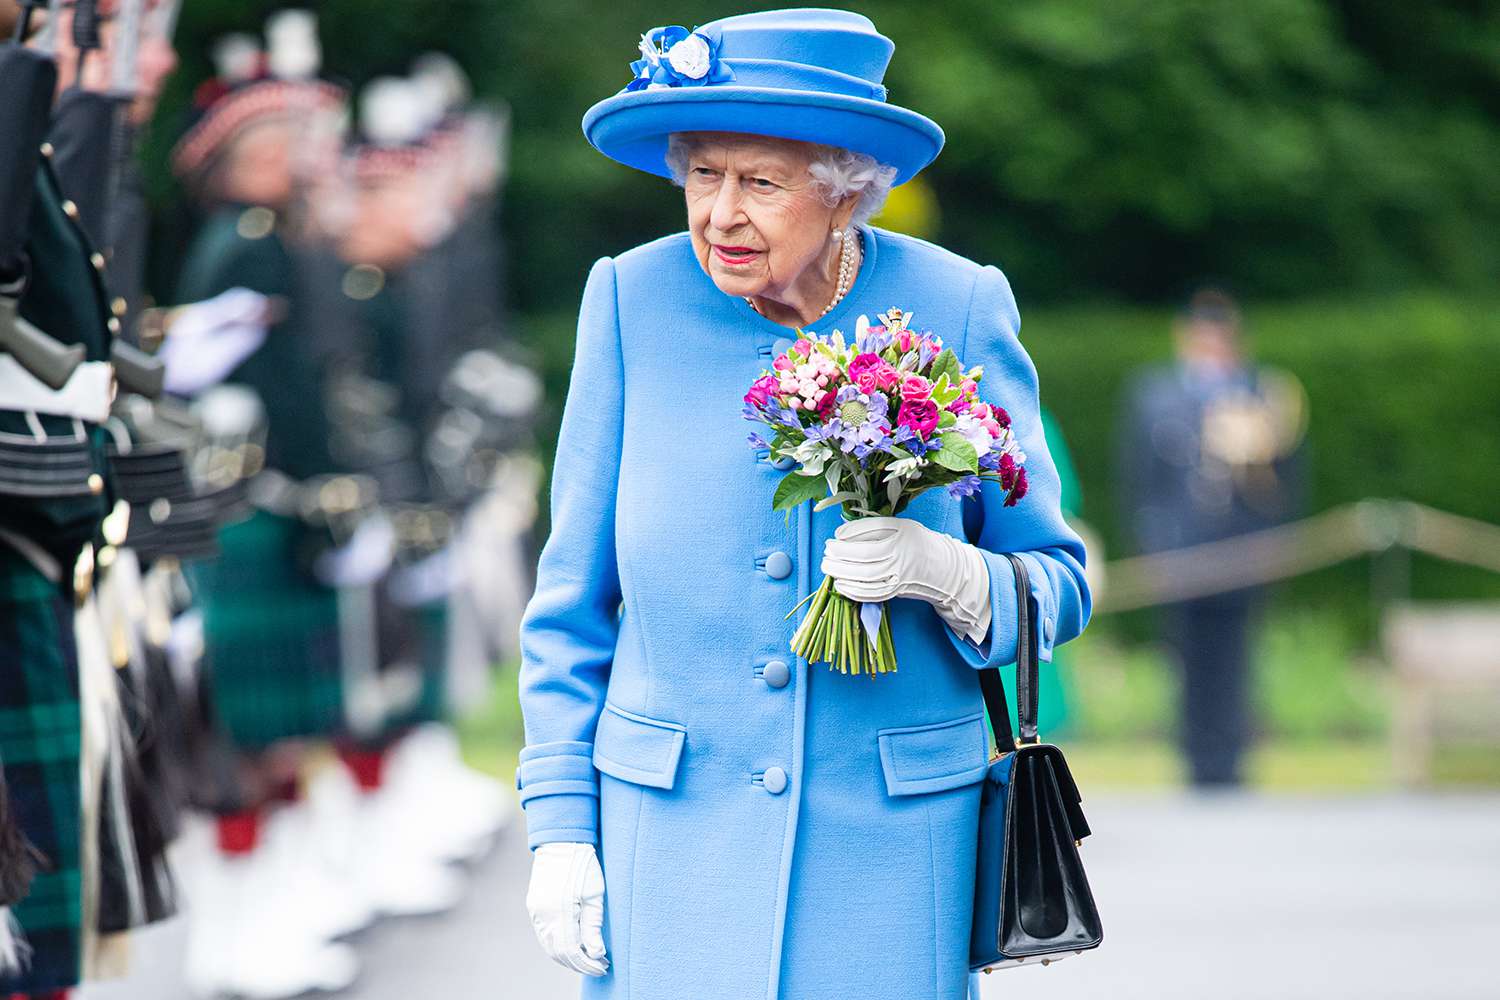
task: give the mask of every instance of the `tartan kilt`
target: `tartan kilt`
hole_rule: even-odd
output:
[[[224,527],[220,533],[221,552],[215,560],[194,567],[193,577],[202,607],[205,641],[205,667],[211,674],[214,709],[235,747],[253,752],[285,739],[334,736],[343,726],[336,592],[317,583],[305,569],[304,528],[294,519],[259,511],[247,519]]]
[[[28,894],[12,910],[34,952],[26,972],[0,977],[0,995],[38,993],[70,988],[79,982],[82,943],[81,810],[81,719],[72,596],[68,589],[47,580],[29,561],[0,543],[0,759],[4,764],[12,811],[22,831],[45,858]]]

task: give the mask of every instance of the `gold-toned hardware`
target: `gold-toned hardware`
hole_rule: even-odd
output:
[[[993,967],[985,967],[982,971],[987,975],[994,971]]]
[[[1075,848],[1081,848],[1081,839],[1075,839]]]
[[[111,310],[114,315],[118,317],[124,317],[128,310],[128,302],[123,296],[116,296],[111,303]]]
[[[110,514],[101,521],[101,533],[108,545],[113,546],[118,546],[123,544],[128,533],[131,510],[129,503],[122,499],[118,499],[115,504]]]
[[[91,473],[87,479],[87,487],[91,493],[97,495],[103,492],[104,486],[104,481],[101,475],[97,473]]]
[[[103,271],[105,267],[106,262],[103,254],[96,251],[90,255],[90,262],[96,271]]]
[[[49,158],[53,156],[55,151],[53,145],[49,142],[43,142],[40,147],[40,152],[43,157]]]
[[[71,200],[64,200],[61,204],[62,211],[70,219],[76,221],[79,217],[79,211],[77,205]]]
[[[82,606],[92,591],[95,562],[93,548],[91,544],[84,545],[74,566],[73,583],[75,602],[78,606]]]

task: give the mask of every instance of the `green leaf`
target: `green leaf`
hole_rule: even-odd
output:
[[[814,505],[814,511],[821,511],[833,506],[852,500],[860,499],[861,495],[857,492],[845,491],[828,496]]]
[[[935,380],[946,374],[950,383],[957,383],[962,378],[962,370],[958,360],[950,348],[944,348],[933,362],[928,377]]]
[[[977,471],[977,454],[973,446],[959,434],[951,433],[943,436],[941,448],[929,456],[932,461],[942,467],[958,472],[973,473]]]
[[[956,422],[956,415],[947,410],[941,410],[937,427],[941,430],[953,426]]]
[[[806,500],[818,498],[826,494],[826,484],[823,476],[805,476],[794,470],[785,475],[778,485],[773,497],[773,510],[789,510]]]

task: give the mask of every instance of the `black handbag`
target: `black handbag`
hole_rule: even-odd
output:
[[[1082,840],[1091,832],[1082,812],[1080,794],[1059,748],[1039,742],[1037,729],[1039,648],[1027,569],[1019,556],[1007,554],[1014,568],[1019,616],[1017,647],[1018,736],[1012,731],[1008,702],[998,669],[979,671],[981,690],[997,746],[982,787],[974,909],[970,946],[970,970],[986,972],[1029,964],[1046,964],[1099,946],[1103,927],[1078,854]]]

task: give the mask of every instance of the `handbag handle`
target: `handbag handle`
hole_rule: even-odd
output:
[[[1004,553],[1014,569],[1018,620],[1017,633],[1017,690],[1019,739],[1012,729],[1008,702],[998,668],[988,668],[978,671],[981,691],[999,752],[1015,750],[1019,745],[1039,742],[1038,726],[1039,646],[1035,626],[1035,612],[1029,584],[1029,575],[1023,560],[1014,553]]]

